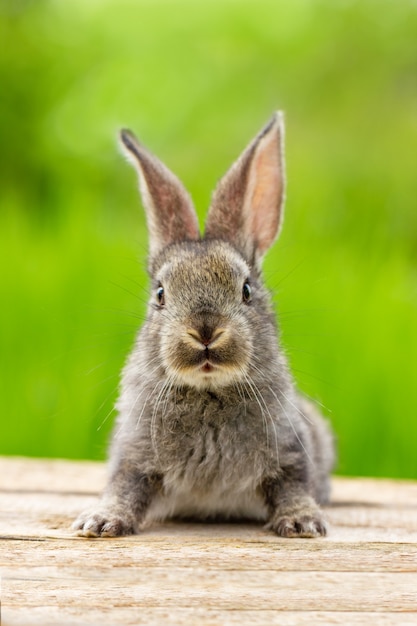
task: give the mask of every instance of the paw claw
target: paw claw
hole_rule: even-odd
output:
[[[78,519],[72,524],[72,528],[78,536],[91,538],[104,537],[115,537],[134,533],[134,529],[132,525],[118,516],[110,513],[102,513],[88,512],[80,515]]]
[[[279,518],[272,526],[273,530],[281,537],[292,538],[314,538],[327,535],[327,525],[321,516],[317,515],[289,516],[290,515]]]

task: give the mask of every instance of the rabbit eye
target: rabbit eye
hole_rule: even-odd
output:
[[[165,304],[164,288],[161,286],[157,289],[156,294],[156,298],[159,305],[162,306]]]
[[[242,296],[243,302],[248,303],[251,301],[252,296],[252,292],[251,287],[248,281],[246,281],[243,286],[242,291]]]

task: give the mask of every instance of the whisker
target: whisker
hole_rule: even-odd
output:
[[[290,276],[302,266],[306,261],[308,257],[308,255],[307,255],[303,258],[283,276],[273,285],[273,289],[275,290]]]
[[[168,394],[168,390],[172,383],[170,376],[166,380],[162,380],[155,386],[155,390],[161,385],[158,395],[155,401],[151,418],[151,426],[150,426],[152,446],[157,457],[158,457],[158,447],[156,443],[156,423],[158,411],[160,405],[166,391]],[[162,418],[162,427],[164,422]]]
[[[236,387],[238,394],[242,401],[244,408],[244,416],[248,415],[247,414],[247,405],[246,400],[244,395],[242,386],[240,382],[238,381],[237,380],[234,384],[235,388]]]
[[[116,411],[116,407],[112,406],[101,423],[97,428],[97,432],[101,430],[101,429],[112,414],[112,413]],[[104,404],[103,402],[103,404],[102,407]]]
[[[132,296],[136,299],[145,304],[147,304],[147,300],[140,298],[138,294],[115,282],[111,280],[107,281],[112,285]]]
[[[303,370],[301,370],[297,368],[292,368],[293,372],[297,372],[304,375],[308,376],[313,379],[323,383],[337,390],[337,386],[335,384],[325,380],[310,373]]]
[[[101,410],[105,405],[111,396],[117,391],[118,386],[119,385],[115,386],[100,405],[96,411],[94,415],[95,418]],[[115,409],[115,408],[116,407],[112,406],[111,410],[108,412],[104,419],[97,428],[97,432],[100,431],[103,426]]]
[[[314,466],[314,462],[313,461],[302,440],[296,430],[293,423],[285,409],[284,406],[281,401],[275,393],[271,386],[269,389],[280,405],[284,414],[288,421],[297,439],[304,451],[310,463]]]
[[[136,397],[135,400],[130,409],[125,422],[129,422],[138,403],[143,394],[146,389],[145,385],[139,392]],[[152,389],[147,396],[143,405],[140,413],[136,422],[135,430],[139,429],[138,428],[149,398],[155,389]],[[158,366],[153,369],[149,374],[150,377],[159,367],[159,363]],[[118,431],[117,436],[119,435],[121,430],[122,424],[121,424]]]
[[[303,395],[309,399],[313,404],[316,404],[325,410],[326,412],[330,413],[334,412],[331,409],[322,402],[316,398],[314,398],[308,394],[303,391]]]
[[[294,404],[282,390],[279,390],[279,393],[294,407],[297,411],[309,424],[313,424],[314,423],[313,420],[312,420],[303,413],[299,407]]]
[[[136,421],[135,430],[138,430],[139,426],[149,399],[152,395],[156,389],[156,385],[154,388],[150,390],[146,397],[139,415]],[[145,389],[143,389],[139,396],[140,397]],[[136,403],[139,398],[138,397],[135,403],[136,405]]]
[[[267,426],[266,415],[268,417],[272,427],[275,437],[274,436],[275,444],[275,449],[277,461],[279,462],[279,455],[278,440],[276,428],[276,423],[273,417],[270,412],[268,407],[260,391],[251,377],[246,373],[244,373],[244,378],[247,383],[252,391],[257,402],[260,408],[265,430],[267,447],[270,448],[269,439],[269,431]]]

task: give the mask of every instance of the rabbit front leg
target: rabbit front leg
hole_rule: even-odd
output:
[[[88,537],[113,537],[137,533],[151,502],[155,494],[160,490],[161,478],[156,475],[148,475],[127,464],[121,464],[113,473],[97,507],[83,512],[73,524],[73,529],[77,531],[78,535]]]
[[[278,536],[289,538],[313,538],[327,535],[327,524],[319,507],[313,498],[309,495],[306,481],[292,468],[284,468],[278,476],[266,479],[262,486],[265,499],[270,515],[267,527],[275,532]]]

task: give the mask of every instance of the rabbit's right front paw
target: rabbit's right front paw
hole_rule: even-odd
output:
[[[119,515],[115,514],[110,511],[100,511],[96,512],[90,511],[80,515],[71,527],[76,531],[78,536],[91,537],[115,537],[125,535],[134,534],[135,530],[133,524],[128,520],[123,518]]]

